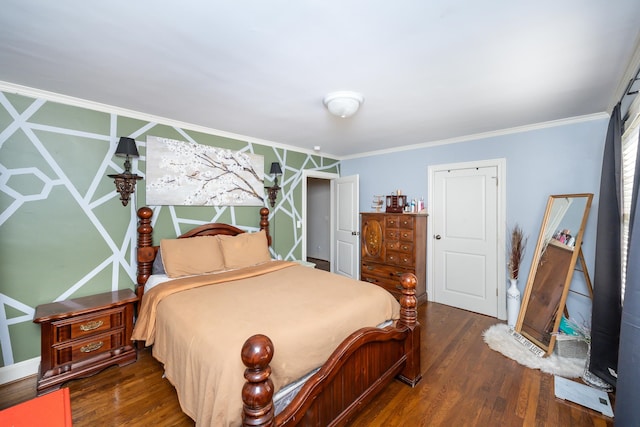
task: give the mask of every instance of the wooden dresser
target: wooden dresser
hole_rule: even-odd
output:
[[[36,308],[33,322],[41,324],[41,361],[37,384],[38,395],[59,389],[62,384],[69,380],[88,376],[114,364],[122,366],[136,361],[138,356],[131,340],[133,327],[134,307],[138,297],[131,290],[127,289],[41,305]]]
[[[427,300],[426,287],[426,249],[427,215],[423,214],[381,213],[361,213],[361,280],[376,284],[386,289],[399,299],[401,295],[399,279],[402,274],[409,272],[415,274],[418,280],[416,290],[416,295],[420,304]]]

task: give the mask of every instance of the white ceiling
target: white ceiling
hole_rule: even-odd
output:
[[[249,137],[310,150],[319,145],[322,153],[344,158],[355,154],[465,137],[471,135],[609,111],[619,97],[640,40],[640,0],[547,0],[525,1],[493,0],[373,0],[331,1],[273,0],[208,1],[128,0],[91,1],[3,0],[0,9],[0,80]],[[346,120],[331,116],[321,103],[325,94],[338,90],[353,90],[364,94],[365,101],[358,114]]]

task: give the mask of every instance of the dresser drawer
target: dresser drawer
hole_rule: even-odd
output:
[[[414,258],[413,254],[409,253],[405,253],[397,251],[387,251],[385,257],[386,263],[400,266],[409,267],[414,267]]]
[[[124,308],[120,307],[115,309],[104,311],[98,313],[75,317],[58,321],[52,323],[53,330],[54,344],[99,333],[117,327],[122,326],[124,321],[123,316]]]
[[[400,229],[398,231],[398,238],[403,241],[408,242],[413,242],[414,238],[414,234],[412,230]]]
[[[399,229],[385,229],[385,241],[392,241],[401,240],[407,242],[413,242],[414,238],[414,234],[411,230]]]
[[[413,255],[414,251],[414,247],[413,243],[409,242],[401,241],[385,241],[385,247],[386,251],[395,251]]]
[[[125,338],[123,329],[121,329],[91,336],[84,339],[71,341],[64,344],[57,345],[52,347],[53,354],[52,367],[54,368],[58,366],[72,362],[77,362],[86,359],[92,358],[98,355],[124,346]]]
[[[376,285],[386,290],[398,298],[401,296],[401,291],[402,287],[398,280],[394,282],[384,279],[379,278],[374,276],[369,276],[363,275],[362,280]]]
[[[400,277],[405,273],[409,272],[413,272],[413,270],[409,268],[405,268],[393,266],[385,264],[367,263],[362,263],[361,275],[366,275],[372,277],[376,277],[380,279],[388,280],[399,284]]]
[[[407,272],[413,272],[412,270],[406,269],[391,268],[385,265],[363,265],[361,272],[361,280],[374,284],[383,288],[394,295],[397,299],[401,297],[402,286],[400,282],[400,277]]]
[[[400,216],[398,220],[399,224],[398,227],[406,229],[413,230],[414,226],[414,217],[410,215],[402,215],[404,216]]]
[[[400,216],[398,215],[386,215],[385,218],[385,228],[398,228],[400,225]]]
[[[392,229],[386,228],[384,234],[384,238],[385,242],[390,242],[399,240],[400,236],[399,230],[397,229]]]

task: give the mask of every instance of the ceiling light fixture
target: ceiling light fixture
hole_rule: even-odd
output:
[[[340,91],[336,92],[333,92],[326,95],[322,101],[330,113],[338,117],[347,118],[355,114],[364,100],[363,96],[358,93],[350,91]]]

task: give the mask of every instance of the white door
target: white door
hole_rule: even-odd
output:
[[[359,279],[359,214],[358,210],[359,196],[359,175],[339,178],[332,181],[332,186],[334,186],[335,206],[334,212],[336,216],[334,223],[335,229],[334,231],[335,241],[333,261],[330,266],[332,272],[356,279]]]
[[[482,167],[464,167],[457,169],[438,169],[433,172],[432,224],[433,276],[434,301],[498,318],[498,285],[500,276],[504,279],[504,274],[499,274],[498,252],[498,186],[499,182],[497,166],[489,165]]]

